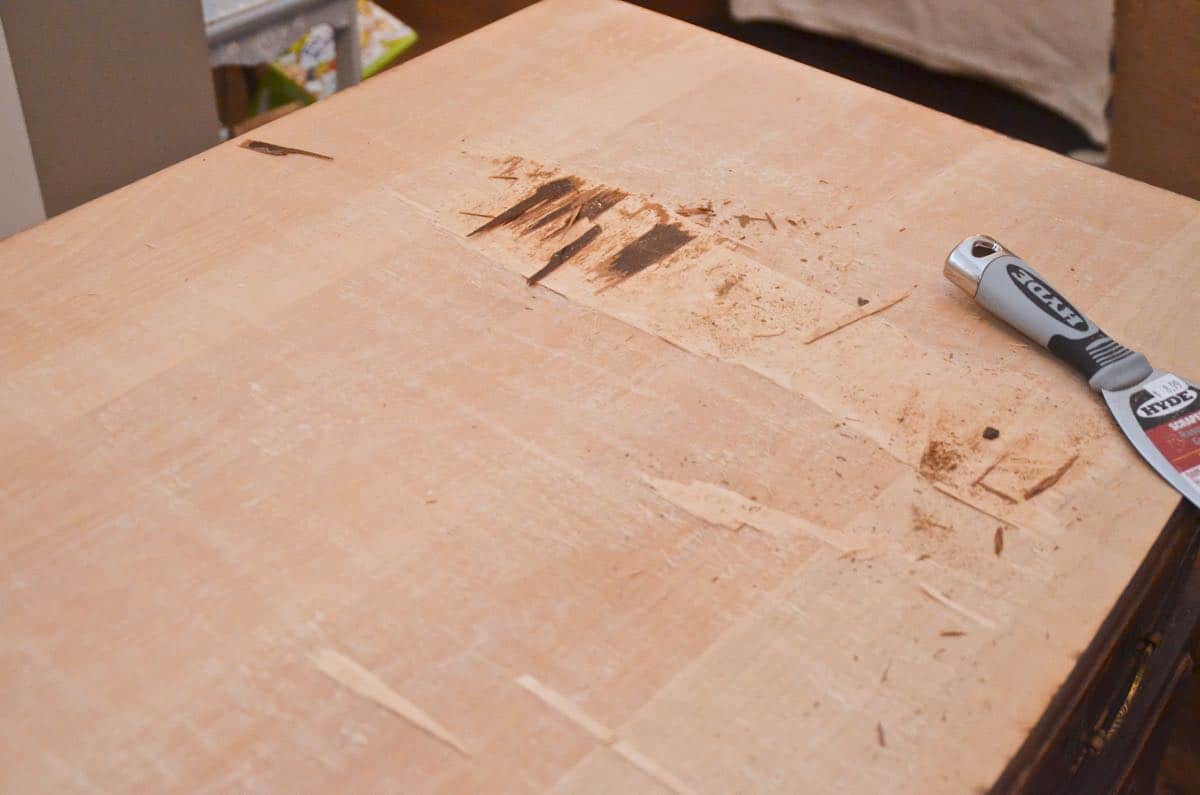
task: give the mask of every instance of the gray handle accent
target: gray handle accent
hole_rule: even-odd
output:
[[[1092,336],[1100,329],[1048,285],[1045,279],[1015,255],[1003,254],[988,263],[980,279],[975,298],[978,303],[1041,345],[1048,347],[1051,339],[1058,335],[1070,340],[1082,340]]]
[[[1049,350],[1084,376],[1093,389],[1121,389],[1141,381],[1154,371],[1144,356],[1121,345],[1107,335],[1021,259],[989,236],[973,236],[960,243],[946,260],[946,275],[958,286],[973,296],[979,304]]]

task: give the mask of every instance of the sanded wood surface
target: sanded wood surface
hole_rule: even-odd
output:
[[[224,145],[0,244],[0,704],[0,788],[9,791],[458,791],[661,792],[839,791],[962,792],[994,782],[1091,639],[1178,501],[1126,444],[1087,385],[974,306],[941,276],[942,257],[966,233],[989,232],[1023,255],[1110,332],[1166,368],[1195,369],[1200,343],[1180,319],[1197,313],[1200,208],[1189,200],[1032,148],[634,7],[600,0],[554,0],[531,8],[253,133],[255,139],[334,159]]]

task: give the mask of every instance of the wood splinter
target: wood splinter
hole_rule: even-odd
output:
[[[888,309],[904,300],[911,294],[911,290],[901,294],[894,298],[881,303],[870,309],[859,313],[833,327],[816,333],[804,340],[804,344],[811,344],[835,333],[868,317],[875,315]]]
[[[239,144],[240,147],[266,155],[281,157],[293,154],[332,161],[334,157],[302,149],[274,144],[258,140],[245,140]]]

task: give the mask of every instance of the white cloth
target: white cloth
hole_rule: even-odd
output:
[[[731,11],[737,20],[770,20],[857,41],[913,60],[933,69],[987,78],[1025,94],[1080,125],[1099,144],[1107,143],[1108,127],[1105,110],[1110,94],[1110,58],[1115,0],[842,0],[731,0]]]

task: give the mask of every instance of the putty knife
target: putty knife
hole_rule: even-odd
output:
[[[1200,507],[1200,387],[1176,375],[1154,369],[1144,355],[1126,348],[1109,337],[1017,256],[990,237],[980,235],[966,238],[948,255],[943,274],[985,308],[1043,346],[1088,379],[1089,386],[1102,393],[1116,421],[1134,447],[1157,472],[1192,503]]]

